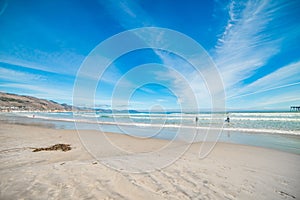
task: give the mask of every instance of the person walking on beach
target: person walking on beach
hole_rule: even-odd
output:
[[[197,126],[198,123],[198,119],[199,120],[197,116],[196,116],[195,120]]]

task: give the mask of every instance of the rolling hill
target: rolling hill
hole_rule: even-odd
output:
[[[12,110],[19,111],[70,111],[72,110],[72,106],[65,104],[60,104],[54,101],[50,100],[41,99],[34,97],[30,96],[26,96],[8,93],[6,93],[0,92],[0,111],[14,111]]]

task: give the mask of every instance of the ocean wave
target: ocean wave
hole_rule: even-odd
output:
[[[277,118],[273,117],[275,118],[266,117],[262,118],[264,117],[249,118],[251,117],[239,117],[241,118],[234,117],[230,117],[231,121],[240,121],[244,120],[255,121],[281,121],[285,122],[287,121],[300,122],[300,118],[283,118],[275,117]]]
[[[288,127],[284,130],[274,127],[267,128],[259,127],[255,128],[233,127],[226,127],[228,124],[222,122],[220,123],[212,123],[212,122],[205,124],[200,124],[200,126],[196,127],[192,124],[166,123],[153,123],[131,122],[105,121],[101,121],[96,119],[94,120],[83,118],[79,116],[74,116],[74,119],[70,114],[70,118],[63,117],[59,117],[54,115],[45,116],[36,114],[34,118],[39,119],[55,121],[72,122],[78,123],[97,124],[103,125],[126,126],[130,126],[140,128],[152,127],[167,128],[173,128],[194,129],[205,130],[209,129],[227,131],[241,132],[258,133],[281,134],[296,135],[300,135],[300,131],[296,130],[288,130],[287,131]],[[277,118],[269,118],[265,119],[257,118],[244,118],[241,120],[256,120],[261,121],[265,120],[274,121],[279,121],[288,122],[286,121],[298,122],[300,119],[293,119],[285,118],[287,119]],[[33,113],[22,113],[17,116],[29,117],[27,118],[33,118]],[[236,119],[233,117],[230,118],[234,121]],[[232,123],[230,125],[234,126],[237,124]],[[209,124],[212,124],[212,127],[209,127]],[[211,118],[206,118],[209,119]]]
[[[300,117],[300,113],[298,112],[287,112],[279,113],[281,112],[277,113],[279,112],[269,113],[262,112],[260,113],[229,113],[230,116],[243,116],[260,117],[273,117],[271,116],[276,117],[292,117],[292,118],[296,117]]]

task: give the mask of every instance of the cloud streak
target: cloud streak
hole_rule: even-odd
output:
[[[8,69],[1,67],[0,68],[0,79],[3,80],[15,81],[20,82],[20,81],[25,82],[29,82],[35,80],[46,80],[46,77],[41,75],[33,74],[25,72],[22,72],[14,70]]]
[[[280,43],[282,39],[271,31],[269,31],[269,24],[278,17],[278,8],[273,1],[254,1],[250,0],[246,2],[233,1],[230,3],[228,12],[229,18],[228,22],[222,35],[218,40],[215,53],[215,61],[222,74],[226,88],[231,89],[245,79],[253,75],[254,70],[266,64],[270,58],[277,54],[280,50]]]
[[[239,98],[250,95],[277,89],[288,87],[300,84],[300,61],[298,61],[298,62],[290,64],[286,66],[282,67],[275,71],[263,77],[248,85],[244,87],[239,91],[239,95],[235,95],[230,97],[228,97],[228,99],[235,98]]]
[[[20,90],[24,91],[20,94],[25,95],[30,95],[34,94],[35,97],[47,99],[52,100],[54,99],[61,102],[65,102],[69,103],[70,101],[70,97],[72,92],[67,90],[63,90],[60,88],[56,88],[56,89],[52,87],[48,87],[44,85],[40,86],[28,83],[6,83],[4,84],[0,84],[0,88],[9,88],[15,90]]]
[[[148,26],[152,26],[154,25],[153,21],[149,15],[139,6],[139,4],[134,1],[125,1],[127,0],[121,1],[117,1],[111,0],[105,1],[99,0],[99,3],[105,7],[109,12],[121,25],[121,26],[127,30],[129,29]]]
[[[70,97],[72,96],[72,92],[70,89],[70,83],[60,83],[61,79],[67,80],[64,76],[57,75],[55,80],[51,79],[47,74],[40,74],[34,73],[36,72],[31,73],[27,71],[23,71],[20,69],[16,70],[2,67],[0,67],[0,90],[4,91],[8,89],[11,91],[16,91],[16,93],[26,95],[31,95],[42,98],[50,99],[54,99],[59,101],[70,102]]]
[[[227,8],[228,16],[228,20],[223,32],[219,37],[213,55],[215,61],[222,75],[227,93],[227,103],[232,107],[246,107],[250,105],[255,105],[260,106],[268,104],[275,104],[281,102],[295,101],[295,97],[290,93],[285,96],[276,95],[276,99],[271,91],[279,92],[282,88],[298,87],[300,80],[300,62],[297,61],[282,67],[272,66],[272,68],[278,69],[262,77],[256,80],[255,76],[256,70],[267,65],[275,65],[270,63],[270,60],[281,54],[283,42],[289,39],[290,34],[281,34],[285,32],[288,32],[296,28],[287,26],[288,20],[291,16],[288,11],[292,8],[293,4],[287,1],[276,1],[266,0],[258,1],[254,0],[242,1],[231,0]],[[250,79],[250,83],[245,84],[243,80]],[[266,102],[263,104],[258,102],[260,101]],[[272,95],[269,97],[266,95]]]

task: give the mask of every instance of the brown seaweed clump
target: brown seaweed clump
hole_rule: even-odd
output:
[[[46,151],[54,151],[61,150],[65,152],[66,151],[68,151],[72,149],[70,145],[71,144],[56,144],[54,145],[49,147],[43,148],[34,148],[33,152]]]

